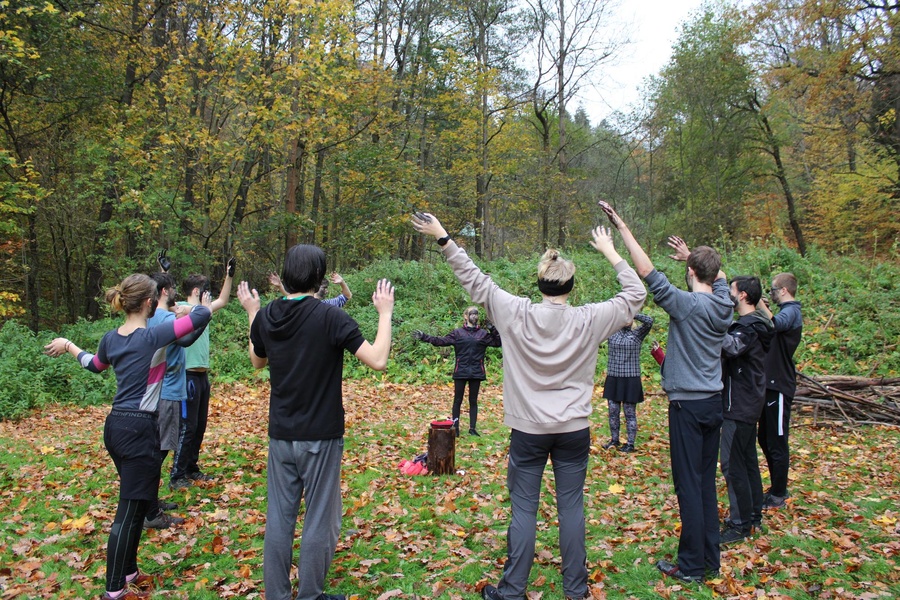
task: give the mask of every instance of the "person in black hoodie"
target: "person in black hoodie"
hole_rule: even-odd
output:
[[[765,379],[764,362],[774,331],[771,320],[755,308],[763,293],[759,278],[751,276],[738,276],[731,280],[730,293],[739,316],[730,327],[722,347],[724,392],[720,463],[726,481],[730,505],[730,514],[720,535],[720,545],[727,545],[749,537],[755,529],[761,529],[763,493],[756,447],[756,425],[762,411],[765,397]]]
[[[380,280],[372,297],[379,318],[375,341],[371,345],[363,337],[356,322],[342,310],[319,301],[314,296],[326,274],[325,253],[313,245],[296,245],[287,252],[281,277],[287,295],[261,308],[259,294],[241,281],[237,295],[250,320],[249,357],[256,369],[269,365],[271,389],[269,407],[269,445],[267,475],[267,506],[263,568],[266,597],[271,600],[292,599],[291,574],[294,536],[301,498],[305,498],[305,513],[298,566],[299,586],[297,600],[345,600],[343,595],[323,594],[325,581],[336,547],[341,525],[340,467],[343,450],[344,412],[342,401],[342,369],[345,350],[373,369],[385,370],[390,349],[394,291],[389,281]]]
[[[780,273],[773,278],[769,297],[779,308],[779,312],[773,316],[766,302],[760,302],[759,309],[772,319],[776,332],[766,357],[765,367],[766,379],[766,400],[759,424],[758,442],[766,457],[770,476],[771,486],[765,495],[763,509],[777,509],[783,507],[790,495],[787,487],[790,458],[788,441],[792,403],[796,388],[796,372],[794,354],[801,340],[803,321],[800,303],[795,300],[798,284],[796,277],[790,273]]]
[[[464,312],[464,326],[454,330],[442,337],[431,336],[417,330],[412,333],[416,339],[437,346],[453,346],[456,358],[453,376],[455,387],[452,414],[457,436],[459,435],[459,419],[466,384],[469,388],[469,434],[477,436],[477,400],[481,382],[486,379],[484,360],[487,347],[501,347],[500,334],[491,326],[487,328],[479,328],[479,307],[470,305]]]

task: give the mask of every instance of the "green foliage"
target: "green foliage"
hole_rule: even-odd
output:
[[[795,273],[800,283],[798,299],[804,305],[804,335],[796,357],[800,369],[809,374],[881,375],[894,378],[900,371],[900,309],[895,296],[900,283],[900,268],[897,261],[879,263],[863,257],[831,255],[813,247],[805,258],[787,246],[753,243],[723,252],[724,268],[729,275],[757,274],[767,290],[773,276],[784,271]],[[374,372],[352,357],[345,358],[345,378],[427,383],[449,383],[454,363],[453,348],[439,348],[415,341],[411,332],[419,330],[441,336],[462,325],[462,311],[472,303],[441,256],[429,254],[428,261],[380,260],[355,273],[342,273],[354,294],[345,309],[356,319],[366,340],[374,340],[378,318],[370,299],[379,279],[388,278],[396,288],[392,351],[386,373]],[[51,359],[42,355],[41,347],[54,336],[45,333],[38,338],[22,326],[10,320],[0,331],[0,381],[0,418],[17,418],[28,410],[56,400],[84,404],[109,403],[115,392],[115,381],[109,372],[99,377],[84,370],[70,358]],[[267,370],[254,371],[247,356],[248,317],[235,299],[214,315],[211,325],[211,369],[215,382],[266,379]],[[592,250],[581,250],[565,254],[577,264],[576,285],[570,301],[572,305],[603,301],[616,293],[620,287],[606,261]],[[504,259],[479,263],[501,287],[514,294],[540,300],[535,283],[537,254],[514,262]],[[87,351],[94,351],[102,335],[121,321],[109,318],[97,322],[79,321],[60,332]],[[643,310],[656,320],[648,340],[665,341],[669,318],[650,299]],[[502,382],[502,349],[490,348],[485,356],[489,383]],[[678,285],[683,278],[683,265],[660,256],[655,262]],[[647,351],[643,356],[643,373],[658,382],[658,367]],[[606,368],[606,345],[601,345],[596,378],[601,381]]]

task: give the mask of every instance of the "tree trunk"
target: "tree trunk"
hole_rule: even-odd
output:
[[[455,452],[456,432],[454,428],[442,429],[432,427],[429,429],[427,466],[430,474],[437,475],[455,475]]]

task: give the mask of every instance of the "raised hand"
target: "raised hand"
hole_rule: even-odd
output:
[[[379,314],[392,314],[394,305],[394,288],[387,279],[382,279],[377,284],[376,289],[372,297],[373,303],[376,309]]]
[[[340,276],[337,272],[333,272],[330,276],[330,279],[333,284],[339,285],[343,283],[344,281],[341,275]]]
[[[227,262],[226,266],[226,270],[227,276],[233,278],[235,273],[236,267],[236,257],[231,257]]]
[[[412,222],[413,226],[417,231],[426,235],[431,235],[438,239],[442,238],[447,236],[447,232],[436,217],[428,213],[421,213],[417,212],[412,217]]]
[[[667,243],[675,252],[668,257],[677,261],[687,261],[691,251],[683,239],[677,236],[669,236]]]
[[[592,232],[593,240],[589,243],[597,250],[605,255],[614,248],[612,237],[611,230],[602,226],[597,226]]]
[[[157,261],[159,265],[162,272],[166,273],[170,269],[171,265],[170,259],[166,257],[167,250],[165,249],[157,253]]]
[[[243,308],[250,314],[254,314],[259,311],[261,304],[259,295],[256,289],[251,290],[248,283],[245,281],[241,281],[237,290],[237,297]]]
[[[622,224],[622,220],[616,212],[608,202],[602,200],[597,203],[601,209],[607,216],[610,222],[614,227],[618,229]]]

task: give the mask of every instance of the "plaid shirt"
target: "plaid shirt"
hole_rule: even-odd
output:
[[[640,353],[642,342],[649,332],[653,323],[653,318],[643,314],[637,314],[634,318],[642,324],[637,328],[625,327],[614,333],[608,338],[608,359],[607,376],[618,377],[637,377],[641,376]]]

